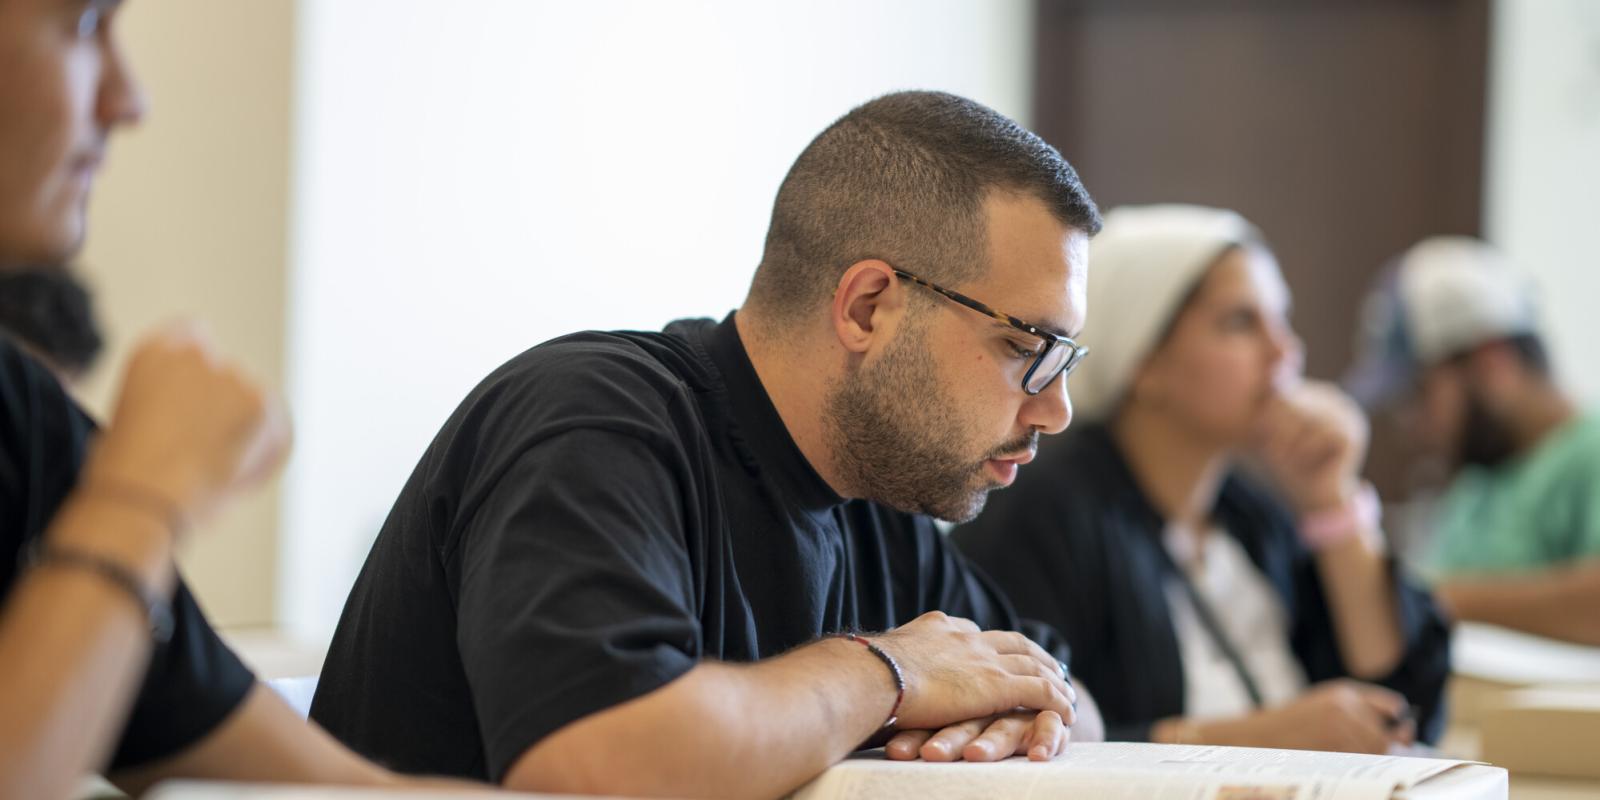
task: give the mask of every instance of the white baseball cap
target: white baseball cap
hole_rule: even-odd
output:
[[[1104,215],[1104,227],[1089,243],[1088,314],[1083,336],[1094,352],[1071,377],[1071,392],[1076,413],[1085,420],[1107,419],[1122,401],[1141,363],[1147,358],[1185,299],[1221,255],[1236,246],[1264,246],[1260,232],[1240,215],[1229,210],[1180,204],[1115,207]]]
[[[1400,256],[1381,276],[1362,306],[1356,363],[1344,379],[1345,388],[1366,405],[1378,404],[1405,386],[1418,370],[1460,354],[1483,343],[1538,332],[1535,283],[1512,267],[1502,253],[1480,240],[1458,236],[1442,236],[1422,240]]]

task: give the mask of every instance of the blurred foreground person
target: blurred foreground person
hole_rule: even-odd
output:
[[[302,719],[247,670],[214,633],[173,567],[174,548],[238,493],[256,486],[279,466],[289,445],[288,429],[274,399],[215,352],[204,332],[182,324],[150,334],[133,350],[109,424],[102,432],[69,397],[55,375],[5,334],[0,338],[0,652],[0,798],[67,798],[87,773],[101,771],[130,793],[170,777],[267,781],[396,784],[398,777],[360,759]],[[0,0],[0,270],[69,262],[86,233],[85,204],[111,132],[140,119],[144,106],[111,30],[122,4],[105,0]]]

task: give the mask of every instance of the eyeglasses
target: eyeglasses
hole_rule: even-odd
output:
[[[999,312],[972,298],[944,288],[911,273],[895,268],[894,274],[932,291],[954,302],[1005,323],[1040,340],[1042,344],[1021,381],[1022,390],[1030,396],[1039,394],[1059,376],[1065,378],[1079,365],[1089,352],[1088,348],[1067,337],[1054,334],[1010,315]]]

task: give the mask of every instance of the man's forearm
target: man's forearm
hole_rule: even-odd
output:
[[[650,694],[574,722],[534,746],[516,762],[504,780],[507,788],[528,791],[600,793],[639,796],[774,797],[789,791],[840,760],[877,731],[894,704],[894,682],[887,667],[857,643],[832,638],[753,665],[704,662],[674,682]]]
[[[0,797],[66,797],[84,773],[98,768],[109,752],[130,706],[150,645],[150,630],[143,611],[127,591],[93,570],[65,567],[41,567],[23,574],[0,615],[0,717],[7,721],[0,738]],[[53,546],[64,546],[121,564],[138,580],[164,594],[172,584],[170,534],[159,521],[106,503],[88,504],[79,499],[64,504],[46,539]]]
[[[407,785],[407,781],[357,756],[318,727],[305,721],[266,685],[258,682],[235,710],[224,721],[197,742],[166,759],[113,773],[110,780],[124,791],[136,797],[160,781],[180,779],[275,783],[393,786]],[[452,783],[450,788],[467,788],[468,784]]]
[[[1552,638],[1600,646],[1600,561],[1592,561],[1587,564],[1553,569],[1515,577],[1497,578],[1455,578],[1441,583],[1436,589],[1437,594],[1456,619],[1494,624]]]

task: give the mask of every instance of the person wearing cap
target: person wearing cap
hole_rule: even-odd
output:
[[[1398,402],[1408,430],[1421,450],[1443,461],[1452,478],[1432,515],[1425,561],[1437,595],[1453,617],[1501,625],[1555,638],[1600,645],[1600,416],[1581,410],[1556,381],[1539,328],[1533,283],[1487,243],[1464,237],[1434,237],[1412,246],[1384,273],[1364,307],[1362,356],[1345,381],[1357,398],[1373,406]]]
[[[1075,649],[1074,672],[1095,689],[1110,739],[1374,752],[1437,736],[1443,725],[1442,691],[1448,670],[1448,631],[1427,593],[1406,577],[1385,549],[1374,492],[1357,477],[1366,444],[1366,422],[1353,402],[1331,386],[1300,379],[1301,346],[1287,320],[1290,296],[1271,253],[1256,229],[1232,211],[1165,205],[1114,209],[1090,249],[1089,322],[1097,349],[1072,380],[1079,421],[977,519],[952,532],[958,546],[1008,592],[1021,612],[1057,626]],[[1274,485],[1271,489],[1243,468],[1249,457]]]

